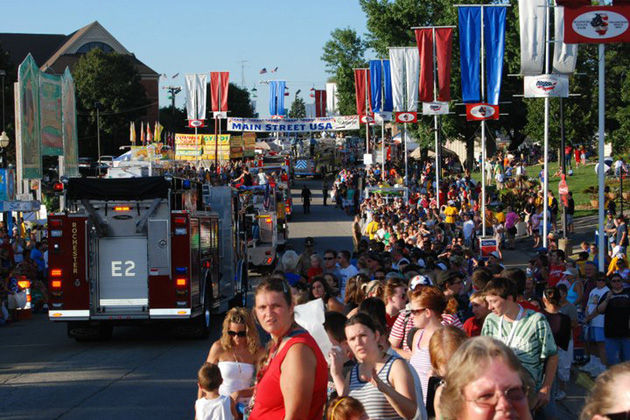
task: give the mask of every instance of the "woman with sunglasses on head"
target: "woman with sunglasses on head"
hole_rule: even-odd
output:
[[[453,298],[447,298],[439,288],[432,286],[426,286],[416,291],[412,292],[410,299],[410,310],[414,325],[418,329],[414,334],[412,339],[410,365],[415,369],[419,376],[425,401],[427,393],[429,379],[432,374],[429,346],[430,340],[434,333],[442,327],[442,315],[448,308],[451,309],[457,306],[457,301]]]
[[[630,362],[626,362],[611,367],[597,378],[592,388],[583,408],[580,416],[580,420],[626,420],[630,419]]]
[[[253,317],[247,308],[232,308],[226,315],[224,320],[221,338],[212,345],[207,358],[208,363],[217,364],[221,372],[223,382],[219,389],[220,395],[231,396],[235,403],[247,401],[252,394],[252,380],[259,362],[265,354],[261,348],[258,334]]]
[[[313,337],[295,322],[294,305],[288,283],[283,280],[270,278],[262,281],[257,287],[255,293],[255,314],[262,328],[271,335],[266,361],[258,372],[249,420],[285,419],[290,420],[321,420],[327,397],[328,367],[325,359]]]
[[[437,402],[442,420],[485,420],[489,419],[500,420],[532,420],[529,404],[532,396],[533,383],[531,377],[522,366],[511,349],[499,341],[486,336],[480,336],[468,340],[462,344],[449,361],[440,395]]]

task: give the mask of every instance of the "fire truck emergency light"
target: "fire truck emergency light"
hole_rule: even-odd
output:
[[[176,281],[176,286],[181,287],[186,287],[187,283],[187,279],[185,278],[177,278]]]
[[[22,289],[26,289],[30,288],[30,281],[28,280],[22,280],[18,281],[18,286]]]
[[[62,220],[60,219],[49,219],[48,222],[50,228],[61,228],[63,224]]]
[[[51,283],[51,287],[55,289],[57,288],[61,288],[62,283],[61,280],[53,280]]]
[[[62,276],[62,269],[51,269],[50,272],[50,276],[53,277],[58,277]]]
[[[128,211],[132,209],[128,206],[115,206],[114,209],[114,211]]]
[[[64,188],[64,184],[60,182],[56,182],[58,183],[54,183],[53,187],[53,191],[56,192],[63,192]]]

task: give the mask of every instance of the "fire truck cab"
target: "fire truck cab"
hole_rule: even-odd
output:
[[[49,316],[52,321],[68,323],[68,335],[80,342],[109,338],[115,325],[156,322],[168,322],[183,334],[206,338],[210,331],[210,315],[244,303],[248,286],[245,247],[241,245],[242,236],[238,232],[238,203],[230,187],[220,187],[206,204],[202,199],[202,183],[166,176],[113,179],[71,178],[65,185],[66,208],[64,212],[49,215]]]

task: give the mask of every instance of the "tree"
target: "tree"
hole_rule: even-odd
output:
[[[187,132],[186,115],[185,109],[176,107],[175,107],[174,111],[172,106],[160,108],[159,113],[159,122],[163,125],[165,129],[177,133],[183,133]]]
[[[354,79],[354,68],[365,67],[366,63],[364,57],[366,47],[361,37],[357,35],[356,31],[350,28],[336,29],[331,33],[331,39],[327,41],[323,48],[323,54],[321,58],[325,63],[327,72],[334,76],[332,78],[337,84],[339,107],[341,115],[351,115],[356,114],[355,92]]]
[[[232,83],[229,83],[228,94],[228,116],[231,117],[252,118],[256,118],[257,116],[250,97],[249,91]],[[208,84],[207,93],[207,100],[208,110],[211,110],[211,93],[210,84]],[[208,125],[212,134],[214,131],[214,120],[209,112],[209,121]],[[227,120],[221,125],[223,132],[227,129]]]
[[[6,152],[7,157],[7,161],[15,163],[15,145],[16,137],[15,132],[14,99],[14,84],[17,80],[17,67],[12,63],[10,61],[8,52],[3,49],[0,42],[0,69],[4,70],[6,74],[4,77],[4,92],[0,92],[1,95],[0,100],[4,100],[5,108],[5,127],[0,129],[0,131],[4,129],[11,140]]]
[[[78,124],[81,153],[95,155],[97,147],[97,113],[95,107],[95,102],[100,102],[104,108],[100,112],[101,144],[101,154],[117,154],[119,146],[129,142],[129,121],[137,120],[146,114],[146,110],[149,105],[144,87],[140,84],[140,77],[129,56],[122,55],[117,53],[105,53],[99,49],[92,49],[75,64],[72,70],[76,88]]]
[[[306,109],[305,102],[302,98],[298,97],[296,97],[291,106],[291,108],[289,111],[289,118],[305,118],[306,116]]]

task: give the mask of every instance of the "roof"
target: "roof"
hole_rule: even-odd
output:
[[[30,52],[37,64],[44,71],[50,69],[57,74],[62,74],[67,66],[71,68],[83,54],[72,54],[66,53],[70,47],[81,39],[90,31],[97,31],[107,38],[111,39],[112,45],[118,46],[114,49],[122,52],[124,56],[129,58],[131,64],[135,66],[140,76],[158,76],[158,73],[139,60],[131,53],[102,26],[97,20],[68,35],[48,34],[30,34],[0,33],[0,42],[3,49],[9,53],[10,60],[17,68]]]
[[[18,67],[30,52],[35,60],[38,66],[42,65],[71,37],[67,35],[35,34],[0,33],[0,41],[2,49],[8,52],[10,61]]]

